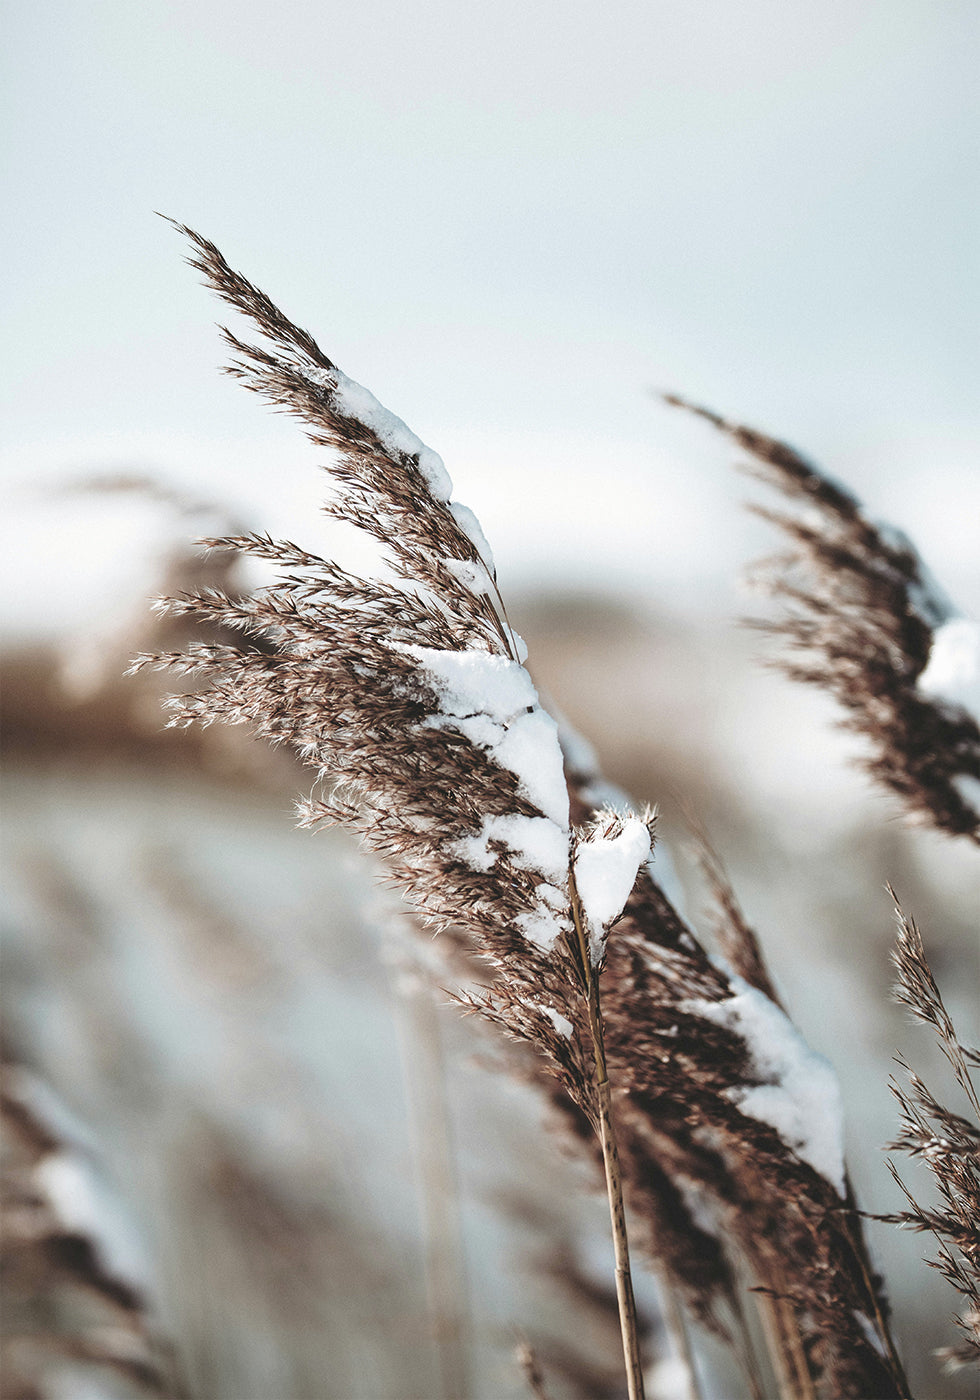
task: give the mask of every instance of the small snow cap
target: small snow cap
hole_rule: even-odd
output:
[[[651,853],[650,820],[606,809],[599,814],[591,826],[578,832],[573,861],[576,889],[590,944],[590,955],[594,967],[601,962],[609,929],[622,913],[641,868]]]

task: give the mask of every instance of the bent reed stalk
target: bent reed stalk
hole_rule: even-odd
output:
[[[571,907],[580,972],[585,986],[595,1066],[595,1082],[600,1135],[614,1249],[616,1290],[630,1400],[643,1400],[644,1387],[639,1345],[635,1299],[633,1291],[621,1169],[612,1118],[611,1091],[606,1062],[599,984],[590,960],[582,910],[573,872],[570,882]]]

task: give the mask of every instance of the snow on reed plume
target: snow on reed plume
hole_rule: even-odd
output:
[[[843,1158],[838,1088],[830,1065],[807,1047],[772,995],[756,940],[744,919],[724,939],[729,950],[740,948],[741,977],[705,949],[667,899],[647,866],[640,876],[608,948],[604,1000],[611,1072],[626,1091],[618,1107],[620,1149],[641,1243],[657,1258],[691,1311],[746,1355],[742,1291],[747,1282],[762,1300],[770,1355],[785,1394],[855,1396],[908,1394],[906,1382],[888,1332],[887,1307],[869,1262]],[[579,792],[605,793],[600,775],[578,773]]]
[[[193,264],[219,296],[251,320],[268,344],[251,345],[224,331],[235,358],[229,372],[303,422],[313,443],[331,452],[329,514],[364,529],[380,543],[389,577],[360,578],[298,545],[251,533],[204,543],[268,560],[279,568],[278,582],[244,598],[209,589],[162,600],[163,609],[239,632],[241,640],[144,655],[133,664],[201,675],[205,688],[172,698],[172,724],[230,722],[296,749],[328,791],[301,804],[301,821],[348,824],[381,856],[422,920],[476,951],[491,968],[485,991],[461,998],[534,1052],[557,1080],[553,1098],[590,1153],[608,1116],[609,1083],[615,1086],[617,1133],[632,1219],[650,1256],[692,1313],[733,1344],[753,1377],[742,1291],[748,1282],[763,1300],[773,1361],[787,1395],[888,1396],[907,1394],[845,1176],[837,1085],[827,1062],[810,1052],[747,961],[741,978],[705,951],[656,883],[650,863],[651,819],[619,807],[574,746],[564,771],[558,733],[523,666],[525,648],[508,623],[488,546],[472,514],[453,501],[442,462],[367,392],[350,380],[207,240],[182,227],[194,248]],[[604,1043],[609,1079],[599,1074]]]
[[[492,556],[472,512],[451,501],[451,482],[439,458],[364,389],[352,382],[258,290],[230,269],[214,245],[183,228],[198,252],[193,261],[222,297],[246,313],[279,353],[224,335],[238,355],[230,372],[307,423],[313,442],[340,452],[331,472],[336,493],[327,513],[376,537],[394,580],[357,578],[303,549],[254,536],[209,541],[215,547],[258,555],[294,571],[249,600],[206,590],[163,601],[163,610],[246,632],[244,645],[193,645],[186,653],[145,655],[135,663],[213,672],[208,690],[173,698],[173,723],[247,722],[266,738],[290,744],[332,789],[302,805],[303,825],[326,821],[349,825],[381,857],[421,918],[437,929],[459,923],[507,980],[511,998],[496,1011],[513,1033],[530,1039],[544,1051],[600,1134],[608,1183],[631,1400],[643,1391],[619,1172],[611,1123],[611,1092],[603,1061],[597,982],[608,930],[620,913],[652,840],[646,819],[617,813],[573,831],[556,724],[541,708],[497,588]],[[576,1020],[589,1034],[574,1035]]]
[[[754,475],[781,491],[798,510],[791,514],[753,507],[788,536],[791,550],[763,564],[756,577],[784,610],[778,620],[754,625],[785,638],[804,661],[782,659],[779,664],[790,677],[827,688],[848,711],[847,725],[870,740],[869,772],[898,794],[921,822],[980,843],[980,623],[959,613],[930,576],[911,541],[891,525],[870,520],[853,494],[787,445],[670,394],[666,401],[702,417],[752,455]],[[965,1300],[965,1312],[956,1319],[965,1337],[944,1351],[948,1370],[980,1361],[980,1103],[970,1070],[980,1066],[980,1052],[961,1044],[928,963],[918,926],[894,898],[900,931],[892,958],[898,973],[894,998],[932,1029],[977,1122],[947,1109],[900,1058],[909,1086],[891,1081],[901,1112],[901,1131],[890,1149],[927,1162],[941,1199],[937,1209],[920,1206],[888,1163],[911,1208],[879,1219],[937,1236],[938,1258],[930,1262]],[[757,943],[743,919],[714,854],[703,842],[702,863],[733,941],[725,950],[766,971],[756,960]]]
[[[908,1085],[893,1079],[892,1088],[901,1110],[901,1131],[890,1149],[924,1161],[931,1173],[938,1193],[938,1206],[922,1207],[905,1187],[896,1168],[890,1162],[891,1172],[907,1197],[910,1208],[883,1218],[915,1231],[932,1233],[938,1242],[938,1258],[929,1261],[961,1296],[966,1307],[956,1320],[964,1335],[958,1343],[942,1350],[948,1370],[980,1364],[980,1099],[970,1070],[980,1069],[980,1050],[962,1045],[928,963],[919,928],[895,900],[899,928],[893,959],[897,974],[894,996],[916,1019],[932,1028],[973,1115],[973,1122],[943,1105],[915,1073],[900,1059]]]
[[[303,419],[315,444],[340,453],[328,469],[337,495],[324,509],[376,536],[396,582],[358,577],[294,544],[254,534],[206,540],[208,547],[271,560],[284,571],[278,584],[241,599],[212,588],[161,600],[162,612],[199,618],[245,634],[241,644],[192,644],[180,652],[144,654],[134,664],[212,675],[208,688],[171,698],[171,724],[243,722],[271,741],[289,743],[331,789],[300,803],[301,823],[336,822],[352,826],[387,865],[421,917],[437,929],[461,925],[495,966],[505,967],[523,1029],[550,1052],[581,1098],[590,1075],[572,1026],[581,1016],[579,980],[571,970],[570,876],[583,852],[585,914],[595,966],[603,958],[605,933],[620,912],[651,841],[645,818],[617,814],[573,830],[556,724],[544,711],[522,662],[526,651],[506,619],[488,547],[470,511],[450,501],[451,483],[439,459],[398,420],[333,366],[306,333],[291,325],[264,295],[228,267],[215,246],[184,229],[199,252],[194,262],[220,295],[251,317],[279,353],[224,336],[241,357],[229,369],[244,383]]]
[[[754,506],[756,512],[782,529],[790,549],[759,567],[755,578],[781,607],[779,618],[754,625],[786,639],[791,654],[778,663],[789,677],[828,689],[846,710],[845,724],[869,740],[868,771],[900,796],[908,811],[947,833],[965,835],[980,843],[980,623],[959,614],[935,583],[908,538],[890,525],[870,519],[855,496],[788,445],[670,394],[665,401],[704,418],[752,456],[751,473],[782,493],[794,509],[788,512]]]
[[[138,1244],[96,1160],[67,1113],[45,1084],[18,1064],[6,1061],[0,1068],[0,1120],[3,1142],[0,1202],[5,1252],[4,1277],[5,1315],[3,1346],[4,1395],[110,1394],[133,1400],[177,1396],[180,1392],[150,1313],[154,1290]]]

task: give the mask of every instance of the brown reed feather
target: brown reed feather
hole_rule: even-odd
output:
[[[161,600],[164,613],[190,616],[243,633],[242,645],[194,644],[181,653],[151,653],[133,666],[211,672],[209,688],[171,699],[172,723],[247,723],[264,738],[290,744],[333,790],[301,805],[302,823],[337,822],[352,826],[387,865],[419,916],[437,929],[459,924],[490,963],[506,976],[514,1001],[497,1014],[527,1030],[596,1125],[605,1155],[630,1397],[642,1397],[643,1385],[596,985],[605,930],[575,900],[575,868],[627,830],[620,816],[579,831],[571,830],[556,727],[540,708],[501,600],[489,552],[473,517],[449,500],[450,483],[439,459],[359,386],[351,382],[205,239],[181,226],[195,251],[190,261],[220,295],[247,315],[278,353],[223,334],[238,356],[229,369],[249,387],[302,419],[313,442],[340,454],[329,468],[335,494],[326,511],[375,537],[396,583],[355,577],[307,551],[254,535],[208,541],[209,546],[272,558],[288,570],[276,585],[243,601],[212,589]],[[628,834],[635,843],[641,823],[633,819]],[[494,690],[493,705],[480,691]]]
[[[867,738],[871,751],[864,764],[873,777],[896,792],[909,812],[942,830],[980,842],[980,809],[964,787],[980,781],[980,726],[975,716],[916,687],[928,664],[935,632],[954,612],[929,578],[913,545],[898,529],[870,519],[852,493],[786,444],[671,394],[664,400],[706,420],[752,456],[751,473],[783,495],[794,509],[783,512],[753,505],[754,512],[778,527],[789,541],[789,550],[762,564],[752,576],[781,607],[778,619],[751,624],[786,641],[790,655],[776,663],[790,678],[828,689],[845,709],[844,725]]]
[[[938,1242],[937,1258],[928,1261],[962,1297],[965,1307],[955,1320],[963,1334],[959,1342],[939,1352],[949,1370],[980,1363],[980,1100],[971,1072],[980,1068],[980,1050],[962,1045],[930,968],[919,929],[892,891],[898,922],[898,934],[892,958],[897,974],[894,996],[918,1020],[931,1027],[973,1114],[973,1121],[946,1108],[901,1058],[897,1057],[908,1084],[893,1079],[890,1085],[900,1107],[901,1130],[889,1149],[926,1162],[940,1198],[937,1208],[922,1207],[903,1183],[896,1167],[889,1161],[891,1173],[907,1198],[908,1209],[880,1218],[916,1231],[932,1233]]]
[[[377,538],[394,581],[358,578],[297,545],[254,534],[208,541],[212,547],[256,555],[280,566],[279,582],[243,600],[212,589],[163,600],[165,609],[233,629],[242,639],[144,655],[134,664],[208,675],[207,688],[174,699],[172,723],[245,723],[266,739],[290,744],[333,790],[302,805],[303,822],[340,821],[358,830],[427,923],[467,940],[491,968],[491,982],[467,1003],[534,1051],[556,1078],[570,1120],[582,1136],[588,1123],[601,1139],[608,1182],[621,1167],[629,1200],[654,1254],[693,1311],[729,1337],[740,1330],[739,1277],[774,1300],[787,1396],[901,1397],[909,1394],[888,1332],[884,1299],[869,1264],[841,1166],[816,1167],[806,1143],[749,1111],[754,1091],[788,1092],[741,1017],[747,1005],[797,1047],[789,1024],[772,999],[715,962],[683,924],[642,862],[622,916],[597,922],[578,873],[597,852],[637,839],[643,820],[594,802],[594,784],[571,791],[571,820],[550,806],[520,763],[503,761],[501,743],[518,732],[550,752],[556,734],[521,666],[522,646],[510,627],[481,535],[449,497],[439,460],[340,371],[205,239],[178,225],[194,248],[193,263],[222,298],[252,319],[276,352],[224,335],[238,356],[230,372],[304,422],[312,440],[339,455],[328,467],[335,494],[328,510]],[[508,696],[523,702],[504,716],[474,693],[463,708],[451,682],[461,656],[478,679],[505,680]],[[642,1394],[634,1326],[633,1352],[626,1345],[631,1394]],[[619,1254],[617,1268],[623,1317],[629,1314],[629,1278]],[[621,1204],[609,1189],[617,1248],[625,1244]],[[619,1153],[609,1127],[616,1116]]]
[[[88,1225],[66,1212],[58,1194],[50,1189],[51,1174],[84,1178],[96,1168],[79,1146],[67,1140],[37,1080],[14,1062],[0,1064],[0,1121],[4,1153],[0,1175],[0,1218],[4,1242],[3,1395],[46,1395],[55,1375],[72,1372],[95,1390],[112,1378],[113,1394],[173,1400],[182,1393],[150,1313],[150,1302],[142,1286],[118,1272],[94,1217]]]

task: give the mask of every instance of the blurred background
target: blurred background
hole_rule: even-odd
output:
[[[671,4],[312,4],[43,3],[8,6],[3,50],[6,328],[0,347],[3,421],[5,1052],[52,1090],[129,1222],[125,1232],[190,1390],[204,1400],[286,1400],[455,1393],[439,1363],[464,1357],[475,1396],[527,1394],[512,1354],[521,1328],[536,1347],[556,1395],[617,1393],[617,1340],[604,1291],[603,1212],[527,1091],[490,1065],[499,1050],[425,991],[428,975],[350,842],[291,829],[291,798],[308,780],[240,735],[162,733],[158,684],[120,679],[129,655],[161,636],[147,599],[208,574],[191,541],[231,527],[267,529],[315,547],[324,540],[317,455],[295,427],[219,376],[218,307],[199,286],[160,210],[197,228],[447,460],[459,497],[480,516],[537,681],[595,745],[609,775],[638,799],[657,801],[690,918],[704,906],[678,816],[687,803],[721,852],[800,1026],[842,1076],[858,1193],[868,1210],[896,1208],[880,1147],[897,1131],[887,1080],[894,1051],[941,1075],[928,1045],[889,1004],[890,879],[922,924],[933,967],[968,1039],[977,983],[977,857],[954,842],[907,829],[895,804],[849,766],[860,746],[834,728],[834,709],[757,664],[766,647],[737,623],[760,606],[738,584],[741,567],[777,543],[742,507],[761,493],[733,470],[733,450],[656,398],[667,388],[792,441],[854,487],[874,513],[908,530],[943,585],[969,613],[979,611],[977,63],[980,11],[968,0]],[[921,1262],[923,1241],[875,1229],[917,1395],[971,1395],[968,1382],[942,1379],[929,1351],[952,1340],[952,1298]],[[81,1395],[78,1366],[45,1359],[47,1395]],[[709,1394],[738,1387],[707,1347]],[[643,1290],[654,1356],[661,1341],[652,1288]]]

